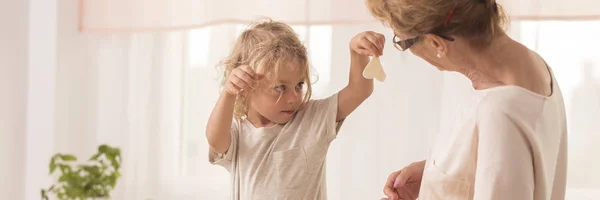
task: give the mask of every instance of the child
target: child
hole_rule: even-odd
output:
[[[268,21],[255,24],[241,34],[236,43],[230,56],[223,62],[225,69],[223,85],[224,89],[208,121],[206,133],[210,147],[209,156],[210,162],[224,167],[232,174],[232,200],[285,199],[299,200],[304,199],[319,200],[326,199],[325,160],[329,144],[336,136],[342,121],[364,101],[373,92],[373,81],[363,78],[362,72],[369,61],[369,56],[380,56],[383,49],[384,41],[383,35],[372,32],[365,32],[354,37],[350,43],[351,61],[349,84],[337,94],[323,100],[309,100],[311,95],[311,83],[309,79],[309,66],[306,49],[290,26],[279,22]]]

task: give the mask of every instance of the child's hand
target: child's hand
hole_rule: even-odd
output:
[[[354,53],[364,56],[382,56],[385,42],[385,38],[382,34],[371,31],[367,31],[361,33],[357,35],[351,40],[350,45],[350,50]]]
[[[242,65],[232,70],[227,79],[225,86],[225,91],[232,95],[237,95],[244,91],[248,91],[255,88],[258,80],[262,79],[265,76],[262,74],[256,73],[253,69],[246,65]]]

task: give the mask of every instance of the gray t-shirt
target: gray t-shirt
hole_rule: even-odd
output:
[[[264,128],[256,128],[246,120],[233,120],[231,131],[232,141],[228,151],[224,154],[218,154],[209,150],[209,161],[213,164],[223,166],[231,173],[232,193],[232,200],[283,200],[287,199],[294,200],[327,200],[325,173],[326,154],[332,140],[335,139],[343,121],[336,122],[338,103],[338,95],[336,94],[328,98],[309,101],[304,109],[300,110],[287,124]]]

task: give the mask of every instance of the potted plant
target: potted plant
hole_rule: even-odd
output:
[[[74,155],[57,153],[50,159],[49,169],[51,176],[54,172],[58,172],[58,179],[56,183],[52,185],[47,189],[42,189],[41,192],[42,199],[47,200],[51,194],[61,200],[73,200],[77,199],[81,200],[92,199],[106,199],[110,198],[110,193],[115,187],[120,175],[119,169],[121,164],[121,153],[119,148],[111,147],[107,145],[100,145],[97,152],[85,163],[76,163],[77,159]]]

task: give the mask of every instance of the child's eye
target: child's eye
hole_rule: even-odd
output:
[[[275,89],[273,90],[279,93],[281,93],[285,91],[286,87],[285,85],[279,85],[281,86],[276,86],[272,89]]]
[[[302,90],[303,88],[304,82],[301,82],[296,85],[296,90]]]

